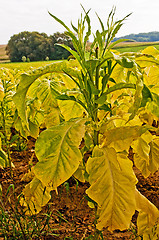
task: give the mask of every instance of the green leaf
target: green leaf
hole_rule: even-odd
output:
[[[89,158],[87,164],[86,169],[89,175],[89,181],[91,185],[89,189],[85,191],[91,199],[95,201],[98,205],[98,209],[97,213],[99,217],[97,223],[97,227],[100,231],[104,227],[108,227],[109,230],[112,231],[116,229],[123,230],[129,227],[130,222],[135,210],[135,185],[137,181],[132,169],[132,165],[131,161],[127,158],[125,154],[118,154],[113,148],[109,148],[105,147],[100,149],[97,145],[93,151],[92,158]]]
[[[153,100],[152,95],[148,87],[144,84],[144,86],[142,90],[142,99],[140,107],[145,107],[147,102],[148,102]]]
[[[95,101],[95,102],[99,104],[103,104],[105,102],[106,98],[107,95],[113,92],[118,90],[132,88],[132,89],[136,89],[136,85],[135,84],[127,83],[118,83],[113,86],[107,89],[107,91],[102,94],[99,98],[99,99]]]
[[[144,86],[142,76],[140,72],[137,72],[136,75],[137,79],[136,86],[136,90],[134,96],[134,103],[132,107],[130,107],[129,111],[131,114],[129,118],[129,120],[132,120],[136,115],[141,105],[142,99],[142,94]]]
[[[84,135],[85,126],[84,126],[86,119],[75,119],[68,122],[64,122],[59,125],[46,130],[42,132],[36,142],[35,148],[35,152],[39,161],[34,168],[34,172],[36,177],[46,186],[51,186],[51,188],[55,189],[61,184],[71,177],[77,169],[79,165],[82,160],[82,156],[80,151],[78,147]]]
[[[99,63],[99,60],[95,59],[90,59],[92,60],[87,60],[85,64],[87,69],[87,70],[91,76],[92,78],[93,76],[93,75],[98,63]]]
[[[98,109],[107,111],[112,112],[110,104],[103,104],[103,105],[98,108]]]
[[[1,148],[0,151],[0,168],[2,168],[2,169],[6,167],[9,167],[9,163],[7,155]]]

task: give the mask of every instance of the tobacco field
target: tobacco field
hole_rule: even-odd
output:
[[[151,46],[135,53],[130,52],[120,53],[114,47],[122,41],[113,42],[113,39],[129,15],[118,21],[114,21],[115,9],[110,12],[105,26],[97,14],[102,29],[95,32],[93,41],[88,50],[87,43],[91,34],[91,20],[88,13],[84,10],[78,22],[77,27],[71,24],[71,28],[55,16],[49,13],[51,17],[65,28],[67,34],[72,40],[75,51],[64,45],[60,45],[71,52],[72,58],[65,60],[31,66],[21,62],[18,67],[13,67],[12,63],[0,65],[0,239],[69,239],[73,240],[102,239],[124,239],[155,240],[159,239],[159,116],[159,50]]]

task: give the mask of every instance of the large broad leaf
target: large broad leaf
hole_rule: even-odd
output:
[[[73,175],[73,174],[77,169],[82,159],[82,154],[78,148],[84,134],[85,127],[84,126],[86,120],[82,119],[73,119],[72,121],[66,122],[59,125],[51,128],[41,133],[36,143],[35,147],[35,151],[39,161],[34,168],[34,172],[36,176],[44,185],[48,185],[55,189]]]
[[[140,136],[149,129],[148,127],[144,126],[120,126],[122,127],[117,127],[113,129],[106,131],[103,133],[104,137],[104,140],[102,146],[107,146],[112,147],[116,149],[116,151],[119,151],[128,150],[132,142]]]
[[[159,137],[157,136],[156,135],[150,143],[150,155],[149,170],[152,174],[153,173],[159,169]]]
[[[142,135],[142,136],[135,141],[134,141],[132,145],[134,153],[135,153],[134,156],[135,165],[141,170],[143,175],[146,177],[147,177],[151,174],[149,173],[153,173],[158,170],[159,166],[159,157],[158,159],[159,153],[159,137],[155,136],[153,136],[148,132]]]
[[[84,108],[82,107],[77,102],[68,100],[62,101],[59,100],[58,102],[60,110],[66,121],[70,120],[72,118],[82,117],[83,111],[84,113]]]
[[[138,191],[136,190],[135,194],[136,200],[136,208],[139,212],[139,215],[137,220],[138,232],[141,236],[142,234],[144,238],[144,240],[150,239],[155,240],[159,239],[158,238],[155,238],[155,234],[153,234],[153,228],[157,227],[156,229],[156,233],[158,230],[158,235],[159,233],[159,226],[157,225],[156,225],[159,220],[159,210],[145,197]],[[148,238],[148,236],[152,236],[152,238]],[[157,237],[157,233],[156,235],[156,237]]]
[[[153,56],[156,57],[159,55],[159,50],[158,50],[153,46],[149,46],[147,47],[143,50],[142,51],[143,54],[148,54]]]
[[[108,229],[112,231],[116,229],[124,230],[124,229],[128,228],[133,214],[135,210],[135,185],[137,181],[132,169],[132,165],[131,161],[127,158],[125,154],[117,154],[115,150],[112,148],[103,147],[105,148],[100,148],[96,146],[93,152],[92,158],[89,158],[87,165],[87,171],[89,175],[89,181],[91,185],[90,187],[86,192],[91,199],[95,201],[98,205],[98,212],[99,217],[97,227],[100,231],[104,227],[108,227]]]
[[[34,177],[32,181],[28,184],[26,186],[24,190],[23,189],[24,199],[22,197],[20,202],[22,206],[24,206],[26,209],[26,213],[29,214],[36,214],[41,211],[42,207],[47,204],[47,203],[51,198],[50,192],[52,189],[48,187],[46,189],[45,185],[42,184],[40,180],[35,177]]]
[[[65,61],[62,62],[56,62],[52,64],[48,65],[44,67],[38,68],[37,70],[33,70],[32,72],[22,74],[21,76],[21,80],[18,86],[17,92],[16,93],[13,97],[13,100],[18,110],[18,113],[21,119],[25,124],[27,127],[28,125],[28,121],[26,115],[26,110],[25,103],[26,95],[30,86],[33,84],[36,79],[45,74],[54,72],[57,73],[63,73],[65,72],[74,77],[77,77],[78,79],[79,73],[80,72],[68,66],[70,64]]]
[[[153,137],[149,132],[147,132],[144,134],[135,141],[133,143],[131,146],[132,146],[134,154],[134,161],[137,168],[140,169],[144,177],[145,177],[149,176],[150,172],[148,168],[149,164],[149,159],[150,147],[149,143],[152,141]]]

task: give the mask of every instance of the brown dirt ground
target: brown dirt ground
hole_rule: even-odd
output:
[[[68,180],[69,186],[69,191],[66,191],[66,187],[63,185],[58,188],[58,195],[54,192],[52,192],[52,200],[50,201],[51,207],[56,213],[60,213],[64,220],[64,221],[55,213],[52,219],[51,222],[52,230],[53,228],[55,233],[59,236],[55,237],[48,236],[37,238],[42,240],[47,239],[53,239],[57,240],[64,239],[80,240],[89,239],[95,239],[88,236],[93,236],[95,231],[94,224],[94,210],[89,208],[86,200],[84,197],[85,191],[88,187],[88,183],[79,183],[77,190],[76,181],[72,178]],[[7,190],[10,184],[14,183],[17,196],[22,190],[27,183],[20,180],[28,170],[28,163],[32,157],[36,163],[36,158],[34,154],[34,139],[29,138],[27,150],[20,152],[12,151],[12,160],[15,166],[13,173],[13,181],[9,176],[9,169],[0,170],[0,182],[2,186],[3,190],[3,194],[2,198],[7,208],[7,200],[5,196]],[[159,208],[159,171],[145,179],[141,174],[138,169],[134,168],[136,174],[139,181],[138,182],[137,187],[142,194],[144,195],[153,203]],[[103,235],[104,239],[112,240],[123,239],[135,239],[135,236],[131,230],[127,231],[117,231],[110,233],[107,229],[103,229]],[[133,217],[133,223],[136,224],[136,213]],[[43,211],[45,213],[45,207]]]

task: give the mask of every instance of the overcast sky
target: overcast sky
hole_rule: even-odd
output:
[[[48,13],[48,11],[55,15],[66,23],[70,25],[71,20],[75,26],[80,15],[82,11],[80,4],[82,4],[87,11],[91,8],[90,16],[92,24],[92,28],[95,32],[99,27],[97,19],[95,13],[96,11],[104,23],[106,22],[108,15],[111,10],[113,6],[116,6],[116,15],[115,20],[120,19],[132,12],[132,15],[126,20],[124,25],[117,36],[121,36],[132,33],[148,32],[153,31],[159,31],[159,0],[0,0],[0,44],[6,44],[12,35],[17,34],[23,31],[37,31],[41,33],[44,32],[51,35],[58,31],[62,33],[65,29],[51,17]]]

